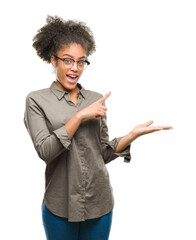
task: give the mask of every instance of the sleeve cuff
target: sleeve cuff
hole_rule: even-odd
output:
[[[54,131],[53,132],[60,141],[65,148],[69,150],[71,142],[71,140],[70,140],[65,126],[62,126],[62,127]]]
[[[120,141],[121,137],[119,138],[114,138],[113,140],[106,143],[106,152],[105,159],[107,159],[106,162],[107,163],[117,158],[118,157],[124,157],[124,162],[129,163],[130,163],[131,159],[130,149],[131,145],[128,145],[122,152],[118,153],[115,152],[117,146],[119,141]]]
[[[131,156],[130,152],[131,144],[129,144],[122,152],[118,153],[115,152],[114,154],[118,157],[124,157],[124,162],[129,163],[130,163],[131,159]],[[117,146],[119,141],[120,141],[121,138],[117,138],[117,142],[115,148],[115,150]]]

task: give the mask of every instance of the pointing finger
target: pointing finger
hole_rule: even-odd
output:
[[[108,93],[98,100],[98,102],[102,104],[111,94],[111,92],[108,92]]]

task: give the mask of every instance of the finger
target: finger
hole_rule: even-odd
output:
[[[162,130],[169,130],[174,128],[171,126],[161,126]]]
[[[111,92],[108,92],[108,93],[98,100],[98,102],[102,104],[111,94]]]
[[[153,123],[153,120],[149,120],[151,121],[146,122],[144,125],[148,127],[149,126]]]
[[[173,129],[173,127],[169,126],[152,126],[154,127],[150,127],[148,128],[150,132],[153,131],[167,130]],[[147,129],[147,131],[148,131],[148,130]]]
[[[98,118],[104,119],[105,114],[100,114],[95,117]]]
[[[100,110],[105,111],[107,111],[107,107],[106,107],[102,105],[101,106]]]
[[[102,117],[100,118],[103,119],[106,113],[106,111],[104,111],[100,110],[98,114],[96,116],[96,118]]]
[[[162,130],[162,127],[156,126],[152,126],[154,127],[150,127],[146,130],[151,132],[154,131],[158,131]]]
[[[106,111],[102,110],[100,110],[98,114],[100,116],[104,116],[106,113]]]

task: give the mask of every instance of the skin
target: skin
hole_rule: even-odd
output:
[[[77,102],[77,93],[79,90],[77,87],[77,83],[83,71],[79,69],[78,68],[76,62],[70,69],[66,69],[64,65],[63,61],[55,59],[54,55],[53,57],[52,55],[51,60],[52,65],[56,68],[57,74],[59,81],[55,82],[57,86],[61,89],[70,93],[70,97],[72,101],[76,104]],[[66,46],[57,52],[57,56],[61,58],[71,58],[77,61],[80,60],[85,60],[86,56],[86,54],[84,50],[80,45],[76,44],[71,44],[70,46]],[[76,81],[75,82],[71,82],[69,81],[69,77],[66,75],[76,75],[77,77]]]
[[[51,60],[52,65],[56,68],[57,74],[59,81],[55,82],[57,86],[61,89],[70,93],[70,99],[77,105],[77,94],[79,90],[77,87],[77,83],[83,71],[78,69],[76,62],[71,69],[66,69],[62,61],[61,60],[57,60],[52,55]],[[101,104],[112,94],[109,92],[97,101],[85,108],[75,114],[65,125],[69,138],[71,139],[83,120],[86,120],[95,117],[99,117],[103,120],[105,113],[106,115],[107,108]],[[151,126],[153,122],[152,120],[142,124],[138,125],[134,128],[127,134],[121,138],[116,149],[116,153],[121,152],[130,144],[136,139],[141,136],[147,134],[162,130],[168,130],[173,128],[170,126]],[[71,44],[68,46],[66,46],[57,52],[57,56],[61,58],[71,57],[75,60],[85,60],[86,54],[84,50],[80,45],[76,44]],[[77,80],[73,83],[69,81],[69,77],[66,75],[76,75],[78,76]]]

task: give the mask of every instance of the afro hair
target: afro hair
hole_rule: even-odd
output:
[[[33,46],[36,51],[38,56],[45,61],[49,63],[51,62],[51,56],[56,55],[58,51],[64,47],[64,46],[68,46],[73,43],[80,44],[85,51],[87,56],[91,55],[96,49],[94,37],[92,32],[88,26],[83,22],[76,20],[68,20],[66,21],[61,18],[57,16],[51,17],[53,16],[47,16],[46,20],[47,24],[42,27],[33,38]]]

